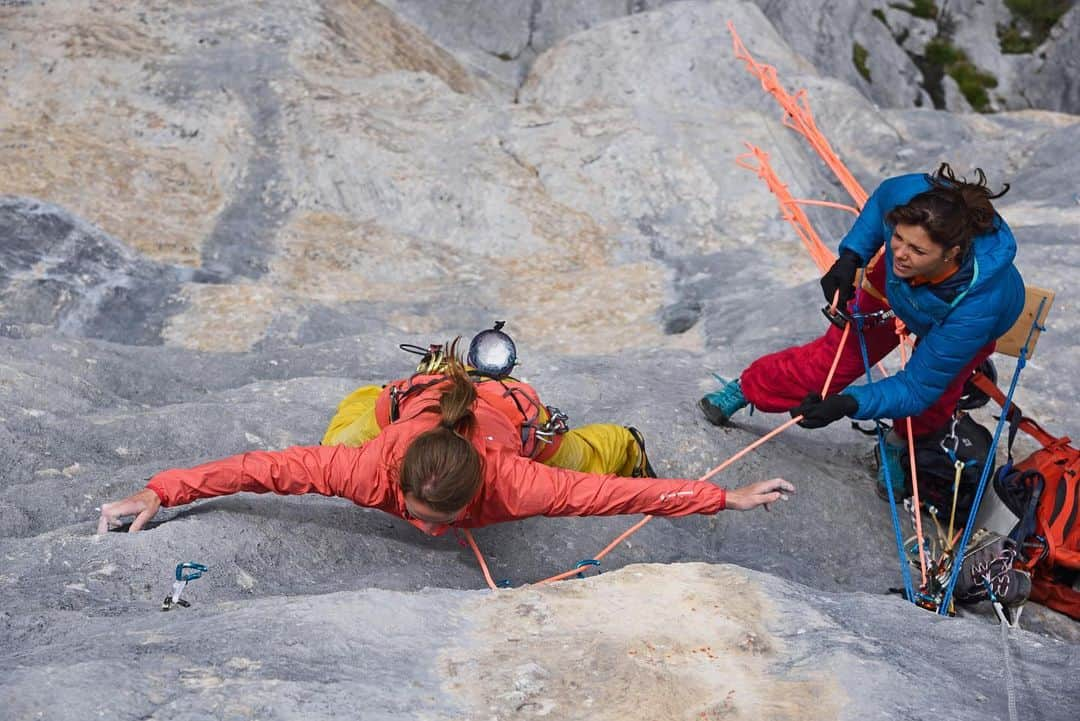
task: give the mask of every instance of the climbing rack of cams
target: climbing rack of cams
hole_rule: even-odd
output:
[[[956,554],[956,558],[941,557],[938,562],[943,569],[948,568],[947,580],[938,592],[933,594],[937,601],[937,613],[948,616],[952,611],[953,596],[964,562],[987,483],[995,464],[995,454],[1002,431],[1009,418],[1012,401],[1022,369],[1033,355],[1038,337],[1045,328],[1045,322],[1054,298],[1055,292],[1030,286],[1026,291],[1025,305],[1018,320],[999,340],[996,352],[1015,356],[1017,361],[1009,389],[1002,405],[1002,412],[997,423],[988,455],[982,469],[974,501],[960,543],[947,545],[946,555]]]

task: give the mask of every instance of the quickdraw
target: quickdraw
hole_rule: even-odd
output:
[[[181,594],[189,582],[196,580],[209,570],[207,566],[199,563],[191,562],[182,562],[176,566],[172,593],[163,600],[161,611],[168,611],[177,606],[185,608],[190,606],[189,602],[181,598]]]

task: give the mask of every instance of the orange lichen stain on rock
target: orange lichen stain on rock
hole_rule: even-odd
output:
[[[182,286],[180,294],[187,307],[184,312],[172,317],[161,333],[167,344],[203,351],[231,352],[248,350],[264,336],[274,316],[273,309],[278,303],[274,290],[268,286],[251,283],[236,283],[227,285],[189,284]]]
[[[354,0],[353,2],[324,4],[319,18],[322,28],[320,42],[300,51],[293,62],[314,76],[370,77],[395,71],[409,71],[434,75],[458,93],[474,93],[481,87],[469,71],[450,54],[433,43],[429,37],[374,0]]]
[[[209,233],[224,199],[212,177],[206,177],[201,168],[192,166],[182,150],[153,148],[134,142],[123,144],[78,126],[45,123],[36,125],[16,124],[0,128],[0,160],[6,170],[0,176],[0,192],[34,197],[63,207],[156,260],[197,266],[202,239]]]
[[[157,56],[163,56],[173,51],[174,47],[162,37],[151,34],[148,30],[153,27],[149,22],[141,26],[123,21],[125,16],[117,15],[113,17],[114,22],[91,21],[74,23],[60,29],[66,36],[63,45],[67,56],[72,59],[112,57],[119,57],[143,63]]]
[[[308,300],[330,305],[347,302],[377,300],[395,301],[405,297],[421,302],[430,299],[441,283],[451,277],[450,258],[437,247],[392,232],[371,221],[360,221],[341,215],[325,212],[297,213],[279,235],[278,252],[271,264],[268,282],[281,291]]]
[[[770,634],[771,603],[739,568],[698,564],[659,566],[634,566],[572,584],[528,588],[491,595],[468,613],[472,630],[457,647],[445,650],[440,658],[445,689],[475,717],[509,718],[514,717],[588,718],[601,721],[635,718],[688,721],[695,719],[747,721],[765,718],[780,721],[837,718],[845,697],[828,672],[787,659],[783,643]],[[749,653],[738,645],[749,636],[759,639],[760,653]],[[527,643],[506,644],[506,637],[525,638]]]

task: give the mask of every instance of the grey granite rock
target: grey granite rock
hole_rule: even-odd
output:
[[[384,4],[421,29],[434,40],[460,58],[479,75],[490,79],[503,97],[512,98],[538,56],[567,37],[610,20],[658,8],[673,0],[510,0],[494,3],[477,0],[388,0]]]
[[[894,39],[903,29],[897,30],[883,24],[871,13],[873,9],[883,10],[888,4],[856,2],[824,4],[807,0],[792,2],[780,0],[755,0],[792,48],[826,75],[843,80],[883,107],[911,107],[927,104],[928,98],[922,88],[923,81],[921,72]],[[862,75],[853,59],[856,43],[866,50],[869,81]]]

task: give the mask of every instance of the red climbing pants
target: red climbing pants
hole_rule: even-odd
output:
[[[842,329],[830,324],[825,335],[805,345],[789,348],[757,359],[740,376],[743,396],[759,410],[767,412],[786,412],[797,406],[809,393],[821,393],[843,333]],[[921,414],[912,418],[912,435],[917,438],[938,431],[949,421],[963,392],[964,383],[978,365],[992,353],[995,345],[993,341],[978,351],[973,359],[956,376],[939,399]],[[865,369],[857,334],[851,331],[841,353],[835,374],[825,395],[839,392],[861,377],[865,377]],[[891,319],[874,327],[863,328],[870,365],[874,365],[898,346],[899,338],[895,331],[894,323]],[[862,313],[867,314],[887,308],[887,304],[858,287],[855,300]],[[870,272],[869,279],[875,288],[884,288],[884,264],[879,262]],[[898,423],[894,418],[894,427],[899,436],[906,437],[907,431],[906,423]]]

